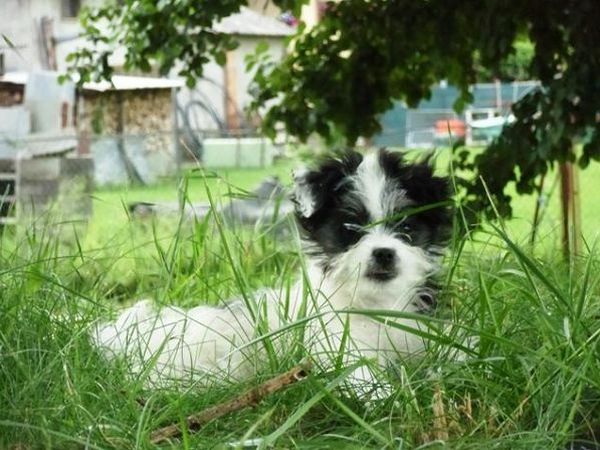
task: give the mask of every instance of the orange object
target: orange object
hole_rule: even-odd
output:
[[[466,132],[466,125],[464,121],[457,119],[446,119],[442,120],[437,120],[435,123],[435,132],[437,136],[443,135],[447,135],[449,131],[452,136],[465,136]]]

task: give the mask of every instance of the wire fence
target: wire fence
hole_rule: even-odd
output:
[[[423,102],[416,108],[409,108],[400,102],[382,116],[382,132],[374,138],[375,145],[393,146],[413,148],[429,148],[442,145],[447,145],[457,139],[464,139],[467,144],[485,144],[499,134],[504,123],[509,120],[512,105],[523,97],[539,87],[539,83],[533,80],[509,83],[482,83],[473,85],[470,90],[473,100],[460,114],[454,110],[454,105],[460,94],[457,89],[451,86],[437,86],[433,88],[431,98]],[[482,122],[477,123],[478,120],[487,120],[490,125],[481,126]]]

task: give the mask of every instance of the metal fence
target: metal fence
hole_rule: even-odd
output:
[[[448,133],[443,129],[436,128],[436,124],[441,124],[461,118],[453,110],[441,109],[425,109],[421,110],[417,109],[408,111],[406,117],[406,147],[413,148],[424,148],[433,146],[448,143]]]
[[[473,97],[472,103],[460,114],[456,113],[453,108],[454,103],[460,97],[457,89],[451,86],[440,85],[432,89],[431,99],[421,102],[418,108],[409,108],[401,102],[396,103],[394,107],[381,117],[382,131],[374,140],[375,145],[425,148],[448,144],[451,139],[464,138],[473,143],[478,143],[489,140],[498,132],[500,128],[489,133],[472,133],[470,129],[470,123],[474,120],[493,117],[506,117],[510,114],[512,105],[522,97],[538,87],[540,83],[533,81],[508,83],[483,83],[473,85],[470,90]]]

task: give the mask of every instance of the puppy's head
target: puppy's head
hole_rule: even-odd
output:
[[[354,282],[358,297],[364,299],[389,295],[395,297],[423,285],[436,268],[436,262],[448,240],[451,228],[450,193],[447,179],[434,176],[432,169],[427,163],[406,164],[399,154],[383,150],[364,156],[350,151],[340,158],[326,160],[315,169],[296,172],[294,197],[296,217],[307,243],[307,251],[328,275],[340,283]]]

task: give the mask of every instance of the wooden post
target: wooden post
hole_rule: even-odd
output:
[[[570,256],[570,223],[569,216],[570,204],[572,196],[571,189],[571,176],[570,178],[571,171],[569,167],[569,163],[563,163],[559,166],[561,186],[561,207],[562,229],[562,236],[561,240],[562,244],[563,256],[567,261]]]
[[[581,204],[581,194],[579,180],[579,167],[575,164],[571,164],[572,174],[572,207],[571,211],[572,217],[572,252],[573,256],[580,256],[583,250],[582,243],[583,236],[582,231]]]
[[[501,82],[497,77],[494,81],[495,89],[495,106],[497,111],[501,112],[502,104],[502,87]]]
[[[226,61],[224,69],[224,76],[225,86],[224,95],[226,123],[229,131],[236,130],[236,131],[240,129],[240,120],[238,112],[238,101],[237,78],[235,59],[235,51],[228,51],[226,54]]]
[[[570,258],[581,254],[581,217],[579,187],[577,168],[570,162],[561,163],[559,167],[561,182],[561,200],[562,222],[562,239],[563,255],[566,260],[570,260]]]
[[[182,172],[183,157],[182,153],[180,149],[179,126],[179,122],[177,102],[177,88],[173,87],[171,90],[172,114],[172,119],[171,123],[172,129],[172,139],[174,147],[174,154],[176,166],[177,176],[181,176]]]
[[[49,70],[57,70],[56,47],[53,34],[53,19],[47,16],[43,16],[41,20],[41,35],[42,43],[46,58],[46,68]]]

